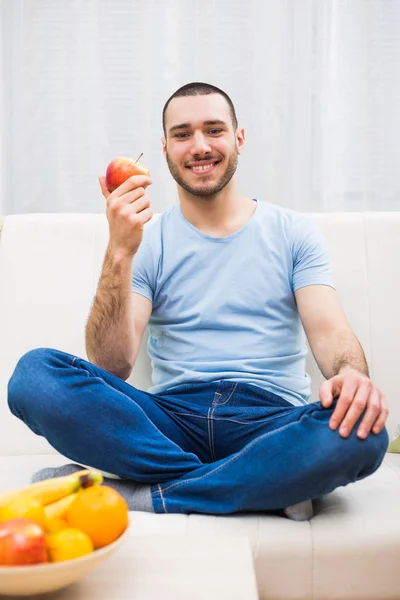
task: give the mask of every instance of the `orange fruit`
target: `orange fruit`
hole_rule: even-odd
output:
[[[64,516],[69,527],[73,527],[84,531],[91,539],[95,548],[100,548],[109,544],[114,541],[124,532],[128,525],[128,521],[129,509],[123,497],[115,490],[109,486],[101,485],[96,485],[79,491],[76,498],[68,508]]]
[[[48,554],[51,562],[59,562],[78,558],[84,556],[93,552],[93,545],[89,536],[85,533],[77,529],[71,528],[67,528],[56,532],[48,534],[46,540]]]
[[[68,525],[64,518],[58,517],[53,517],[49,519],[47,519],[47,531],[50,533],[54,533],[60,531],[60,530],[68,528]]]
[[[46,515],[44,507],[40,501],[28,495],[18,495],[7,504],[0,509],[0,522],[2,522],[17,518],[26,518],[34,522],[45,530],[46,528]]]

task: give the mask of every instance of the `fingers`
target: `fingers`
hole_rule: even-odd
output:
[[[340,425],[339,432],[342,437],[348,437],[353,429],[356,423],[367,407],[366,416],[368,415],[368,420],[372,419],[371,425],[375,420],[379,411],[379,395],[369,379],[366,379],[361,381],[360,385],[356,389],[354,396],[343,420]],[[364,436],[359,435],[360,429],[359,427],[357,434],[360,437],[367,437],[370,427]]]
[[[107,200],[108,208],[114,212],[121,210],[121,214],[123,211],[123,207],[130,204],[136,203],[141,197],[145,197],[145,189],[142,187],[138,187],[128,193],[127,193],[122,196],[118,196],[110,195]]]
[[[107,186],[105,176],[99,176],[98,178],[101,189],[103,195],[107,200],[111,195],[119,198],[136,189],[141,188],[144,190],[152,183],[151,179],[147,176],[143,175],[135,175],[128,179],[115,190],[111,193]]]
[[[341,424],[353,400],[358,386],[353,378],[346,377],[348,378],[343,378],[342,388],[334,411],[332,414],[329,424],[330,428],[334,430]]]
[[[146,189],[148,186],[152,184],[150,177],[143,175],[134,175],[121,184],[113,193],[118,196],[122,196],[127,193],[139,187]]]
[[[143,189],[143,195],[137,199],[126,204],[122,207],[120,212],[121,216],[125,216],[137,214],[150,207],[150,202],[149,198],[145,195]]]
[[[366,438],[372,429],[374,434],[380,433],[384,427],[389,413],[389,410],[387,406],[385,397],[379,389],[374,387],[374,390],[370,397],[367,410],[358,430],[357,435],[362,438]]]
[[[385,398],[378,388],[376,388],[371,380],[363,375],[357,376],[351,375],[343,379],[343,386],[334,411],[331,417],[329,424],[330,428],[334,430],[339,428],[339,434],[345,438],[349,436],[362,415],[363,417],[357,431],[357,436],[361,439],[367,438],[371,431],[376,434],[380,433],[384,427],[389,411],[387,407]]]
[[[384,395],[377,389],[379,397],[380,409],[378,416],[373,424],[372,429],[372,433],[376,434],[380,433],[384,427],[389,413],[389,410],[386,403],[386,399]]]
[[[132,224],[136,224],[143,225],[150,220],[153,216],[153,212],[150,206],[140,212],[130,216],[130,221],[131,219]]]
[[[330,407],[332,403],[334,395],[335,381],[335,377],[325,381],[320,385],[319,394],[319,398],[322,405],[326,408]]]
[[[377,418],[380,413],[380,395],[378,389],[373,387],[368,399],[367,404],[367,409],[359,427],[357,433],[358,437],[362,439],[366,438],[370,432],[373,425]]]
[[[101,189],[103,196],[107,199],[110,194],[110,192],[106,184],[106,180],[105,176],[101,176],[98,178]]]
[[[112,193],[108,190],[105,177],[99,177],[99,181],[103,194],[106,199],[106,214],[109,224],[110,240],[110,244],[117,256],[126,256],[132,258],[136,253],[142,241],[143,235],[144,225],[154,216],[150,206],[150,201],[146,194],[146,187],[152,183],[150,178],[145,175],[137,175],[131,177],[124,182],[116,189]]]

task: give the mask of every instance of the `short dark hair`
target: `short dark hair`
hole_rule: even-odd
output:
[[[166,111],[170,102],[174,98],[179,97],[203,95],[218,94],[224,97],[228,104],[230,109],[233,124],[235,129],[238,127],[238,123],[234,106],[232,101],[228,95],[221,89],[211,84],[200,82],[193,82],[184,85],[172,94],[165,104],[163,109],[162,118],[162,122],[164,134],[166,137],[165,119]]]

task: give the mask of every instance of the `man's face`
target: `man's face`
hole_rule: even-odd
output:
[[[218,94],[204,95],[174,98],[168,106],[165,117],[166,138],[163,142],[163,150],[172,176],[181,187],[195,196],[208,197],[215,195],[227,185],[236,171],[239,153],[244,141],[244,135],[242,130],[234,130],[230,108],[224,97]]]

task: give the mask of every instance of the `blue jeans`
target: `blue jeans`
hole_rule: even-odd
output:
[[[309,499],[315,499],[337,488],[372,474],[381,463],[388,445],[387,429],[377,435],[372,433],[365,439],[356,438],[356,426],[348,438],[343,438],[327,425],[334,407],[327,409],[317,402],[297,407],[276,395],[254,386],[232,381],[192,384],[158,395],[139,390],[104,370],[84,360],[57,350],[39,348],[26,353],[19,361],[8,385],[8,403],[13,414],[24,421],[33,432],[46,438],[55,449],[72,460],[126,478],[151,485],[152,502],[156,513],[199,513],[220,514],[276,510]]]

